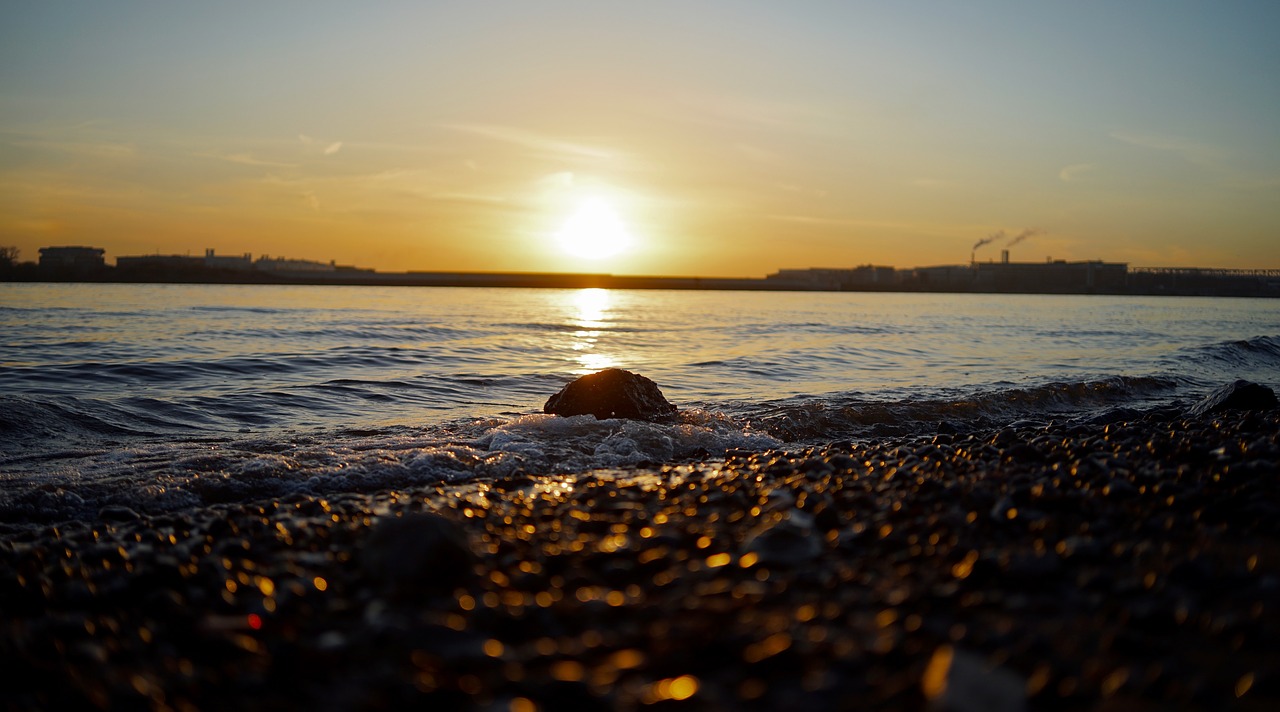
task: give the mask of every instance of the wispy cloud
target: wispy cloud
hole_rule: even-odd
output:
[[[298,139],[303,145],[313,150],[317,150],[324,155],[331,155],[335,154],[341,150],[343,146],[343,141],[338,141],[328,142],[322,141],[306,134],[299,134]]]
[[[569,141],[513,127],[482,124],[446,124],[442,128],[471,134],[524,147],[536,151],[557,154],[570,157],[603,160],[616,158],[618,154],[612,150],[586,144]]]
[[[560,171],[543,176],[538,179],[537,183],[545,187],[556,188],[563,188],[572,187],[575,183],[575,174],[570,171]]]
[[[135,157],[138,152],[136,146],[130,143],[108,142],[88,142],[44,140],[21,140],[13,142],[13,145],[62,153],[108,159],[123,159]]]
[[[792,183],[780,182],[775,182],[774,187],[785,193],[815,196],[819,198],[824,198],[828,196],[829,192],[824,189],[812,188]]]
[[[738,96],[699,96],[686,97],[675,106],[667,109],[677,112],[673,117],[682,121],[725,127],[749,127],[759,129],[772,129],[785,128],[791,132],[801,127],[822,125],[831,121],[832,117],[820,108],[806,104]]]
[[[252,154],[247,153],[223,154],[197,154],[198,156],[218,159],[237,164],[262,167],[296,167],[296,164],[271,161],[256,158]]]
[[[1182,137],[1148,133],[1113,131],[1108,135],[1113,139],[1126,143],[1162,152],[1172,153],[1191,163],[1208,169],[1219,170],[1224,169],[1224,163],[1228,156],[1228,152],[1217,146]]]
[[[1060,170],[1059,175],[1060,180],[1067,182],[1074,182],[1080,180],[1084,174],[1093,171],[1097,167],[1093,164],[1083,163],[1081,164],[1073,164],[1066,166]]]
[[[450,202],[475,203],[490,204],[506,202],[506,198],[500,196],[460,192],[446,192],[433,193],[430,197],[435,200]]]
[[[1159,152],[1175,155],[1211,174],[1215,182],[1226,188],[1246,191],[1273,190],[1280,182],[1280,177],[1274,173],[1262,173],[1242,167],[1237,163],[1235,154],[1228,149],[1212,144],[1181,137],[1158,134],[1123,132],[1117,131],[1109,134],[1111,138],[1126,143]]]
[[[779,153],[768,149],[753,145],[742,143],[734,145],[735,150],[750,160],[759,163],[775,163],[780,161],[782,157]]]
[[[827,217],[793,214],[769,214],[762,217],[776,221],[797,224],[846,228],[856,228],[882,230],[892,232],[945,237],[960,237],[970,235],[978,226],[961,224],[933,223],[836,217]]]

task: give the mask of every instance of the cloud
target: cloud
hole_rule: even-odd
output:
[[[341,150],[343,146],[343,142],[339,141],[333,142],[328,142],[320,149],[321,141],[309,135],[301,133],[297,135],[300,142],[310,150],[313,146],[324,155],[331,155],[335,154]]]
[[[820,198],[828,197],[829,193],[826,189],[813,188],[792,183],[779,182],[775,182],[774,187],[780,191],[787,193],[805,195],[811,195]]]
[[[268,167],[296,167],[296,164],[269,161],[256,158],[249,153],[238,153],[234,154],[197,154],[198,156],[214,158],[237,164],[253,166]]]
[[[1081,179],[1084,174],[1092,171],[1096,168],[1094,164],[1089,164],[1073,164],[1063,167],[1059,173],[1060,180],[1067,182],[1073,182]]]
[[[1216,146],[1181,137],[1163,135],[1115,131],[1108,134],[1111,138],[1130,144],[1162,152],[1172,153],[1191,163],[1207,169],[1222,170],[1228,155],[1226,151]]]
[[[881,230],[893,232],[904,232],[914,234],[947,237],[963,237],[972,232],[974,226],[959,224],[946,224],[900,221],[817,216],[790,214],[765,214],[763,218],[781,222],[810,225]]]
[[[1113,139],[1151,150],[1174,155],[1208,172],[1215,183],[1229,189],[1246,191],[1273,190],[1280,182],[1280,177],[1273,173],[1262,173],[1233,165],[1234,154],[1223,147],[1186,138],[1174,136],[1115,131],[1108,135]]]
[[[573,158],[584,158],[602,160],[614,159],[617,155],[614,151],[589,145],[564,140],[513,127],[478,124],[446,124],[443,128],[472,134],[528,148],[536,151],[557,154]]]
[[[780,154],[771,150],[748,144],[740,143],[734,146],[735,150],[742,154],[750,160],[759,163],[777,163],[782,157]]]
[[[430,199],[448,202],[477,203],[488,204],[507,202],[504,197],[498,196],[479,194],[460,192],[441,192],[430,195]]]
[[[52,141],[48,140],[27,140],[12,142],[17,146],[47,150],[82,156],[110,159],[120,159],[131,158],[137,155],[137,147],[130,143],[102,142]]]
[[[548,174],[538,179],[537,183],[544,186],[556,188],[562,188],[572,187],[575,183],[575,176],[573,172],[569,171],[561,171]]]
[[[698,95],[685,97],[673,105],[658,110],[680,121],[726,128],[778,129],[784,128],[792,132],[803,127],[825,125],[835,120],[831,115],[815,106],[807,104],[765,100],[752,97],[723,95],[719,96]]]

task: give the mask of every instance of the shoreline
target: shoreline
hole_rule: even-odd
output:
[[[653,704],[694,709],[922,709],[929,704],[959,710],[984,695],[1004,709],[1270,709],[1280,702],[1280,659],[1272,650],[1280,624],[1280,489],[1273,466],[1280,457],[1280,409],[1195,418],[1152,415],[1129,423],[1052,425],[830,445],[797,451],[726,452],[724,460],[549,477],[528,477],[357,494],[213,505],[148,518],[123,508],[105,508],[100,521],[16,531],[0,542],[0,600],[6,613],[3,644],[10,709],[129,707],[160,709],[376,708],[427,703],[439,709],[636,709]]]
[[[371,271],[279,273],[201,270],[167,272],[133,271],[117,273],[110,267],[98,272],[43,273],[37,270],[0,275],[0,283],[166,284],[231,285],[423,287],[644,290],[929,294],[1085,295],[1150,297],[1157,296],[1256,298],[1280,298],[1280,282],[1264,285],[1203,286],[1169,285],[1146,286],[1130,285],[1079,285],[1025,284],[965,285],[952,283],[888,284],[875,283],[831,285],[809,281],[795,281],[769,278],[623,275],[588,273],[411,272],[381,273]]]

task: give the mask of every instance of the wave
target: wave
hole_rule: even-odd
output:
[[[57,400],[32,397],[0,396],[0,454],[9,455],[18,451],[23,446],[39,445],[50,449],[60,449],[68,444],[83,440],[83,436],[144,436],[157,434],[147,428],[147,422],[124,409],[101,401],[70,398]]]
[[[107,362],[91,361],[34,367],[15,367],[3,375],[23,383],[76,384],[83,386],[129,384],[170,384],[191,381],[221,385],[228,377],[270,377],[280,379],[292,379],[325,372],[348,372],[365,367],[380,369],[401,366],[428,366],[425,358],[414,350],[391,347],[353,347],[345,346],[323,351],[285,353],[268,353],[209,359],[196,358],[161,360],[154,359]]]
[[[1272,385],[1280,385],[1280,336],[1268,336],[1264,335],[1246,339],[1222,341],[1177,349],[1161,361],[1170,371],[1186,376],[1199,386],[1210,386],[1240,378]]]
[[[935,391],[916,394],[843,392],[762,402],[701,403],[682,407],[678,423],[662,424],[582,416],[563,418],[533,412],[555,377],[455,376],[457,392],[443,390],[447,377],[425,386],[417,379],[336,379],[295,391],[270,390],[175,402],[140,396],[116,401],[0,396],[0,523],[19,526],[94,517],[103,506],[117,504],[153,514],[189,507],[296,495],[330,496],[476,479],[576,475],[604,469],[670,465],[723,458],[734,452],[798,447],[890,436],[932,436],[943,422],[959,433],[1029,421],[1141,418],[1144,411],[1196,392],[1179,377],[1124,377]],[[423,414],[443,399],[476,402],[489,387],[503,395],[513,388],[528,391],[529,400],[513,404],[496,395],[487,407],[464,406],[446,418],[422,423]],[[344,415],[306,420],[298,412]],[[289,424],[287,428],[270,430],[273,420]]]
[[[421,431],[403,427],[287,438],[189,441],[177,444],[156,442],[110,450],[50,453],[37,462],[30,458],[10,458],[2,463],[9,469],[0,489],[0,522],[23,525],[91,518],[106,505],[124,505],[141,513],[154,514],[195,506],[270,498],[279,500],[298,494],[322,496],[391,489],[462,480],[575,474],[600,469],[643,466],[718,457],[733,449],[765,450],[782,444],[770,435],[752,431],[723,415],[695,409],[683,412],[676,424],[660,424],[585,416],[565,418],[540,414],[467,423]]]
[[[1255,368],[1260,366],[1280,368],[1280,336],[1258,336],[1251,339],[1223,341],[1203,346],[1184,349],[1184,353],[1197,360],[1208,359],[1235,367],[1246,367]]]
[[[268,315],[301,311],[296,309],[286,309],[267,307],[258,307],[223,305],[196,305],[188,307],[189,311],[207,313],[248,314],[259,314]]]
[[[432,342],[457,340],[475,337],[479,332],[475,330],[435,326],[374,323],[296,329],[284,326],[276,328],[236,328],[203,330],[197,337],[203,340],[233,339],[242,340],[288,341],[320,339],[361,342],[368,341],[407,340]]]
[[[1181,391],[1185,384],[1181,379],[1156,377],[1113,377],[1094,381],[1057,382],[1025,387],[1005,387],[968,393],[961,392],[888,400],[856,394],[836,394],[819,398],[803,397],[766,405],[750,413],[752,422],[772,436],[789,441],[828,441],[833,439],[933,433],[942,422],[954,427],[980,427],[1026,419],[1038,420],[1092,414],[1108,406],[1150,406],[1157,398],[1170,396]]]

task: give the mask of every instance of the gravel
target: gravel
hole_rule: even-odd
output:
[[[1280,485],[1280,410],[1185,417],[1151,414],[1106,424],[1020,424],[975,434],[952,433],[785,451],[732,451],[713,461],[334,496],[220,504],[154,517],[114,508],[93,522],[19,531],[0,541],[0,683],[8,709],[387,709],[411,705],[433,709],[863,709],[1126,710],[1130,709],[1280,709]]]

